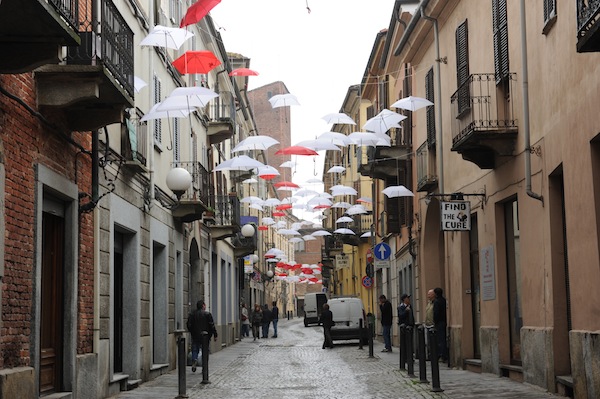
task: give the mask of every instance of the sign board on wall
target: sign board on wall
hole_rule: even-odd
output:
[[[249,274],[253,272],[253,264],[251,259],[251,255],[249,255],[244,257],[244,272],[245,274]]]
[[[480,268],[481,290],[481,299],[485,301],[488,300],[496,300],[496,285],[495,272],[494,253],[493,246],[491,245],[485,247],[480,250]]]
[[[349,257],[346,255],[336,255],[336,268],[344,268],[349,266]]]
[[[471,227],[471,220],[470,201],[448,201],[446,202],[440,202],[441,226],[442,231],[470,231]]]

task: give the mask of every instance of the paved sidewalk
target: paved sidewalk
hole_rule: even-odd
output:
[[[280,339],[263,339],[253,342],[252,338],[247,338],[210,356],[210,380],[215,385],[201,385],[202,369],[198,368],[197,373],[192,373],[190,367],[186,367],[187,395],[191,398],[214,397],[221,391],[221,398],[240,397],[239,392],[235,390],[237,376],[242,377],[236,369],[248,370],[248,364],[253,365],[252,359],[261,359],[254,372],[260,373],[254,390],[252,386],[244,387],[243,396],[258,398],[270,398],[277,393],[278,398],[291,397],[329,397],[315,395],[309,390],[307,395],[299,395],[298,391],[289,393],[287,397],[284,391],[272,391],[268,394],[260,388],[270,381],[272,375],[278,374],[272,370],[280,364],[276,359],[275,353],[282,350],[310,350],[306,355],[311,353],[328,354],[325,359],[331,359],[331,368],[338,369],[335,362],[343,358],[345,363],[351,365],[352,371],[348,373],[348,383],[362,382],[374,386],[367,395],[362,394],[360,398],[412,398],[431,399],[436,398],[487,399],[508,398],[531,399],[558,398],[558,396],[545,392],[541,388],[488,374],[481,374],[450,368],[440,363],[440,386],[443,392],[432,392],[430,364],[428,364],[428,383],[419,383],[419,366],[416,360],[414,368],[416,378],[408,377],[407,372],[399,369],[399,352],[396,346],[391,353],[381,352],[383,344],[375,340],[372,359],[368,357],[369,349],[366,345],[361,351],[354,345],[339,345],[331,351],[321,351],[320,327],[304,329],[301,325],[301,319],[279,321]],[[114,399],[165,399],[178,397],[178,378],[177,369],[144,384],[136,389],[113,396]],[[305,330],[310,339],[304,342],[286,341],[286,329],[301,331]],[[224,387],[238,393],[229,397]],[[302,369],[302,373],[311,374],[314,370]],[[270,356],[271,361],[265,360],[262,356]],[[332,393],[331,397],[341,397]],[[397,389],[400,383],[403,388]]]

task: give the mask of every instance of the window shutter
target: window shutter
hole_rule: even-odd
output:
[[[156,104],[160,102],[162,98],[161,91],[161,81],[155,74],[153,78],[154,88],[154,103]],[[160,144],[162,139],[162,124],[161,119],[154,119],[154,129],[153,133],[155,142]]]
[[[436,144],[435,112],[434,106],[428,106],[426,110],[427,141],[428,147],[434,148]],[[434,85],[433,83],[434,73],[433,68],[430,68],[425,77],[425,95],[426,99],[434,103],[435,103]]]
[[[508,43],[507,10],[507,0],[493,0],[493,5],[492,9],[493,13],[494,51],[495,74],[497,83],[508,78],[509,72]]]
[[[173,153],[173,157],[174,157],[173,161],[178,164],[181,160],[180,147],[180,130],[179,119],[177,118],[173,118]]]
[[[550,19],[556,15],[556,0],[544,0],[544,22],[548,22]]]
[[[458,114],[460,115],[470,107],[469,87],[466,83],[469,79],[470,72],[469,69],[468,44],[468,29],[467,20],[457,27],[456,34],[457,70],[457,84],[459,89],[458,96]]]

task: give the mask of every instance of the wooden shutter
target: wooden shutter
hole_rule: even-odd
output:
[[[173,155],[174,159],[173,161],[178,164],[181,160],[180,143],[180,130],[179,119],[177,118],[173,118]]]
[[[153,78],[154,88],[154,105],[162,101],[161,88],[161,81],[155,74]],[[162,128],[161,119],[154,119],[154,129],[153,133],[155,142],[157,143],[161,143],[162,135]]]
[[[468,27],[466,19],[457,29],[455,34],[456,38],[457,70],[458,101],[458,116],[470,108],[470,96],[468,82],[470,73],[469,70],[468,43]]]
[[[435,112],[434,106],[428,106],[426,110],[427,143],[428,148],[435,148],[436,142]],[[434,86],[433,82],[434,74],[433,68],[430,68],[425,77],[425,98],[431,102],[435,103],[435,99]]]
[[[543,3],[544,9],[544,20],[545,24],[547,22],[556,15],[556,0],[544,0],[544,5]]]
[[[492,10],[493,12],[493,24],[494,46],[494,58],[496,82],[498,83],[508,78],[509,74],[508,40],[507,13],[507,0],[492,0],[493,4]]]

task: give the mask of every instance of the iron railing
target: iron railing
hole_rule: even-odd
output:
[[[220,122],[230,122],[235,126],[236,115],[236,111],[235,98],[232,92],[220,92],[218,97],[212,100],[208,106],[208,115],[209,121]]]
[[[214,217],[216,225],[230,226],[235,225],[240,227],[241,205],[238,197],[234,195],[213,195],[215,196],[210,196],[209,203],[214,210]]]
[[[79,25],[83,29],[79,32],[81,39],[81,45],[77,47],[69,47],[67,58],[67,64],[88,65],[103,65],[130,96],[134,97],[134,55],[133,32],[114,4],[111,0],[101,0],[101,17],[99,21],[91,2],[82,3],[91,8],[83,11],[84,19]]]
[[[429,143],[430,142],[426,141],[416,150],[417,172],[417,191],[437,181],[437,175],[433,169],[431,158],[430,160]]]
[[[74,29],[74,30],[78,30],[79,24],[79,0],[48,0],[55,8],[58,12]]]
[[[577,16],[578,38],[585,37],[590,29],[597,23],[599,23],[600,17],[600,0],[577,0]]]
[[[178,162],[172,164],[172,167],[180,167],[185,169],[192,175],[192,187],[183,194],[181,198],[182,201],[201,201],[203,204],[212,206],[214,208],[213,204],[210,203],[212,190],[211,175],[201,163],[197,162]]]
[[[514,99],[509,99],[513,92],[512,84],[516,79],[516,73],[509,73],[508,79],[497,85],[495,74],[491,73],[471,74],[451,97],[452,113],[454,121],[452,126],[453,144],[457,143],[470,134],[477,131],[482,132],[492,132],[499,133],[516,130],[517,126],[514,109]]]
[[[352,229],[359,237],[363,233],[370,231],[373,223],[373,214],[360,214],[351,216],[354,220],[350,226],[351,231]]]

